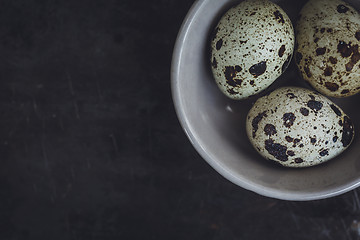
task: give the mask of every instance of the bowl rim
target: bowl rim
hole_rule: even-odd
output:
[[[189,34],[189,30],[200,8],[202,8],[208,0],[196,0],[190,8],[183,21],[177,36],[173,52],[171,63],[171,70],[170,74],[171,82],[171,92],[176,114],[183,130],[195,149],[206,162],[226,179],[235,184],[245,189],[266,197],[274,198],[282,200],[297,201],[305,201],[318,200],[337,196],[350,191],[360,186],[360,178],[358,181],[354,180],[346,184],[341,185],[330,191],[326,190],[315,192],[284,190],[268,187],[253,182],[247,179],[236,176],[227,168],[222,164],[211,156],[197,140],[191,129],[191,123],[185,114],[181,99],[181,93],[178,86],[179,84],[180,66],[182,61],[183,50],[183,46]]]

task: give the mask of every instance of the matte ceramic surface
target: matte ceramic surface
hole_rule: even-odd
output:
[[[258,97],[281,86],[301,86],[311,88],[303,82],[293,62],[291,63],[289,69],[268,89],[262,94],[244,101],[231,100],[221,93],[212,76],[209,58],[209,39],[211,31],[223,13],[231,6],[239,2],[232,0],[199,0],[193,5],[184,21],[175,46],[172,65],[172,91],[175,107],[181,124],[192,144],[205,160],[215,169],[226,178],[239,186],[265,196],[288,200],[312,200],[330,197],[344,193],[360,185],[360,143],[359,139],[360,119],[360,114],[357,106],[360,101],[360,94],[344,99],[330,98],[337,104],[352,118],[355,126],[355,139],[351,146],[338,157],[318,166],[304,169],[292,169],[276,166],[262,158],[251,145],[246,135],[245,124],[245,118],[249,110]],[[276,1],[287,13],[295,25],[297,15],[305,1],[289,1]],[[350,1],[355,8],[359,9],[360,1]]]

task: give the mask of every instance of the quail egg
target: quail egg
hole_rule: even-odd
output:
[[[265,96],[258,99],[248,113],[246,124],[246,131],[251,143],[254,147],[263,157],[287,167],[307,167],[316,165],[327,161],[343,152],[352,142],[354,135],[354,127],[350,118],[344,113],[342,109],[324,96],[314,91],[303,88],[293,87],[284,87],[276,90]]]
[[[327,96],[334,97],[345,97],[353,95],[360,91],[360,68],[360,54],[359,50],[360,38],[360,15],[351,5],[339,0],[310,0],[301,10],[299,19],[296,28],[297,47],[295,57],[297,65],[304,80],[308,82],[318,91]]]
[[[256,94],[267,88],[271,84],[285,71],[292,57],[294,46],[294,32],[292,24],[288,16],[278,5],[266,0],[247,0],[233,7],[224,14],[215,28],[211,41],[211,65],[213,74],[218,86],[224,94],[233,99],[243,99]]]

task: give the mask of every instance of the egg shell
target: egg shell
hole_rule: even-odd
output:
[[[355,9],[345,2],[338,0],[310,0],[302,9],[300,13],[300,17],[296,27],[297,48],[295,55],[296,62],[303,78],[313,86],[318,91],[327,96],[336,97],[345,97],[353,95],[360,91],[360,81],[358,80],[360,76],[360,54],[359,50],[360,38],[360,15]]]
[[[250,1],[244,1],[228,10],[222,17],[214,30],[211,41],[211,65],[214,78],[222,92],[229,97],[233,99],[244,99],[260,92],[265,89],[270,85],[285,71],[292,57],[294,46],[294,30],[291,21],[285,12],[277,5],[269,1],[262,0]]]
[[[351,143],[354,137],[354,127],[350,118],[344,113],[342,109],[324,96],[314,91],[303,88],[293,87],[284,87],[274,91],[267,95],[258,99],[249,112],[247,117],[246,126],[247,134],[253,146],[263,157],[287,167],[306,167],[313,166],[328,161],[343,152]]]

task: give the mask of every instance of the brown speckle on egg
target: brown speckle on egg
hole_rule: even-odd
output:
[[[353,53],[350,60],[345,66],[347,71],[351,71],[356,63],[360,60],[360,53],[358,51],[358,45],[356,45],[352,48],[353,52]]]
[[[343,41],[339,41],[338,46],[337,44],[337,49],[339,53],[340,53],[342,57],[346,58],[350,56],[351,56],[351,55],[353,51],[351,45],[351,43],[347,44],[347,43]]]
[[[349,9],[349,8],[342,4],[341,4],[337,6],[337,12],[342,13],[346,13]]]
[[[217,61],[215,57],[214,56],[212,63],[211,63],[214,68],[216,69],[217,67]]]
[[[337,59],[331,56],[330,55],[329,60],[332,64],[336,64],[337,63]]]
[[[237,92],[232,89],[228,89],[227,92],[232,95],[238,94],[238,92]]]
[[[322,47],[324,48],[317,48],[316,50],[316,54],[317,56],[322,55],[324,55],[326,51],[326,47]]]
[[[328,155],[328,149],[324,149],[319,152],[320,156],[324,157],[324,156]]]
[[[326,69],[324,71],[324,75],[327,76],[331,76],[333,72],[333,68],[331,67],[326,67]]]
[[[290,150],[288,150],[287,153],[288,156],[295,156],[295,155],[294,151]]]
[[[228,84],[233,87],[235,87],[241,85],[242,81],[243,80],[237,79],[235,78],[237,73],[241,71],[241,70],[241,68],[238,66],[226,66],[225,69],[224,74]],[[240,70],[240,71],[236,71],[239,70]]]
[[[273,135],[277,133],[275,126],[271,124],[266,124],[264,130],[265,134],[269,136]]]
[[[325,87],[329,90],[333,92],[338,90],[339,89],[339,85],[335,83],[331,82],[325,82]]]
[[[287,142],[293,142],[294,139],[292,137],[288,136],[285,137],[285,138]]]
[[[273,156],[277,159],[281,161],[287,161],[288,159],[288,157],[286,153],[287,149],[287,147],[282,145],[278,143],[273,143],[275,142],[271,139],[269,139],[265,141],[265,149]]]
[[[255,77],[257,77],[261,75],[265,72],[267,67],[266,65],[266,61],[261,61],[263,62],[260,62],[256,64],[255,64],[249,68],[249,72]]]
[[[302,107],[301,109],[300,107],[300,111],[303,116],[308,116],[309,114],[309,110],[306,108]]]
[[[293,93],[288,93],[285,95],[291,99],[296,98],[295,94]]]
[[[360,41],[360,31],[357,31],[355,34],[355,38],[359,41]]]
[[[285,45],[282,45],[279,50],[278,52],[278,56],[281,57],[284,55],[285,49]]]
[[[310,67],[306,66],[304,68],[306,74],[308,78],[311,78],[312,77],[312,73],[311,73],[309,68]]]
[[[223,42],[223,40],[221,39],[219,39],[216,44],[216,50],[220,50],[222,46]]]
[[[307,106],[311,109],[315,111],[319,111],[322,108],[323,104],[321,102],[313,100],[309,100],[307,103]]]
[[[345,89],[341,91],[341,94],[346,94],[350,92],[350,90],[349,89]]]
[[[258,114],[252,121],[252,127],[253,129],[252,134],[254,138],[255,136],[255,135],[258,129],[258,125],[261,120],[262,120],[265,115],[266,117],[266,111],[263,112]]]
[[[296,118],[296,116],[292,113],[285,113],[282,118],[284,122],[283,124],[288,128],[290,128],[293,124]]]

